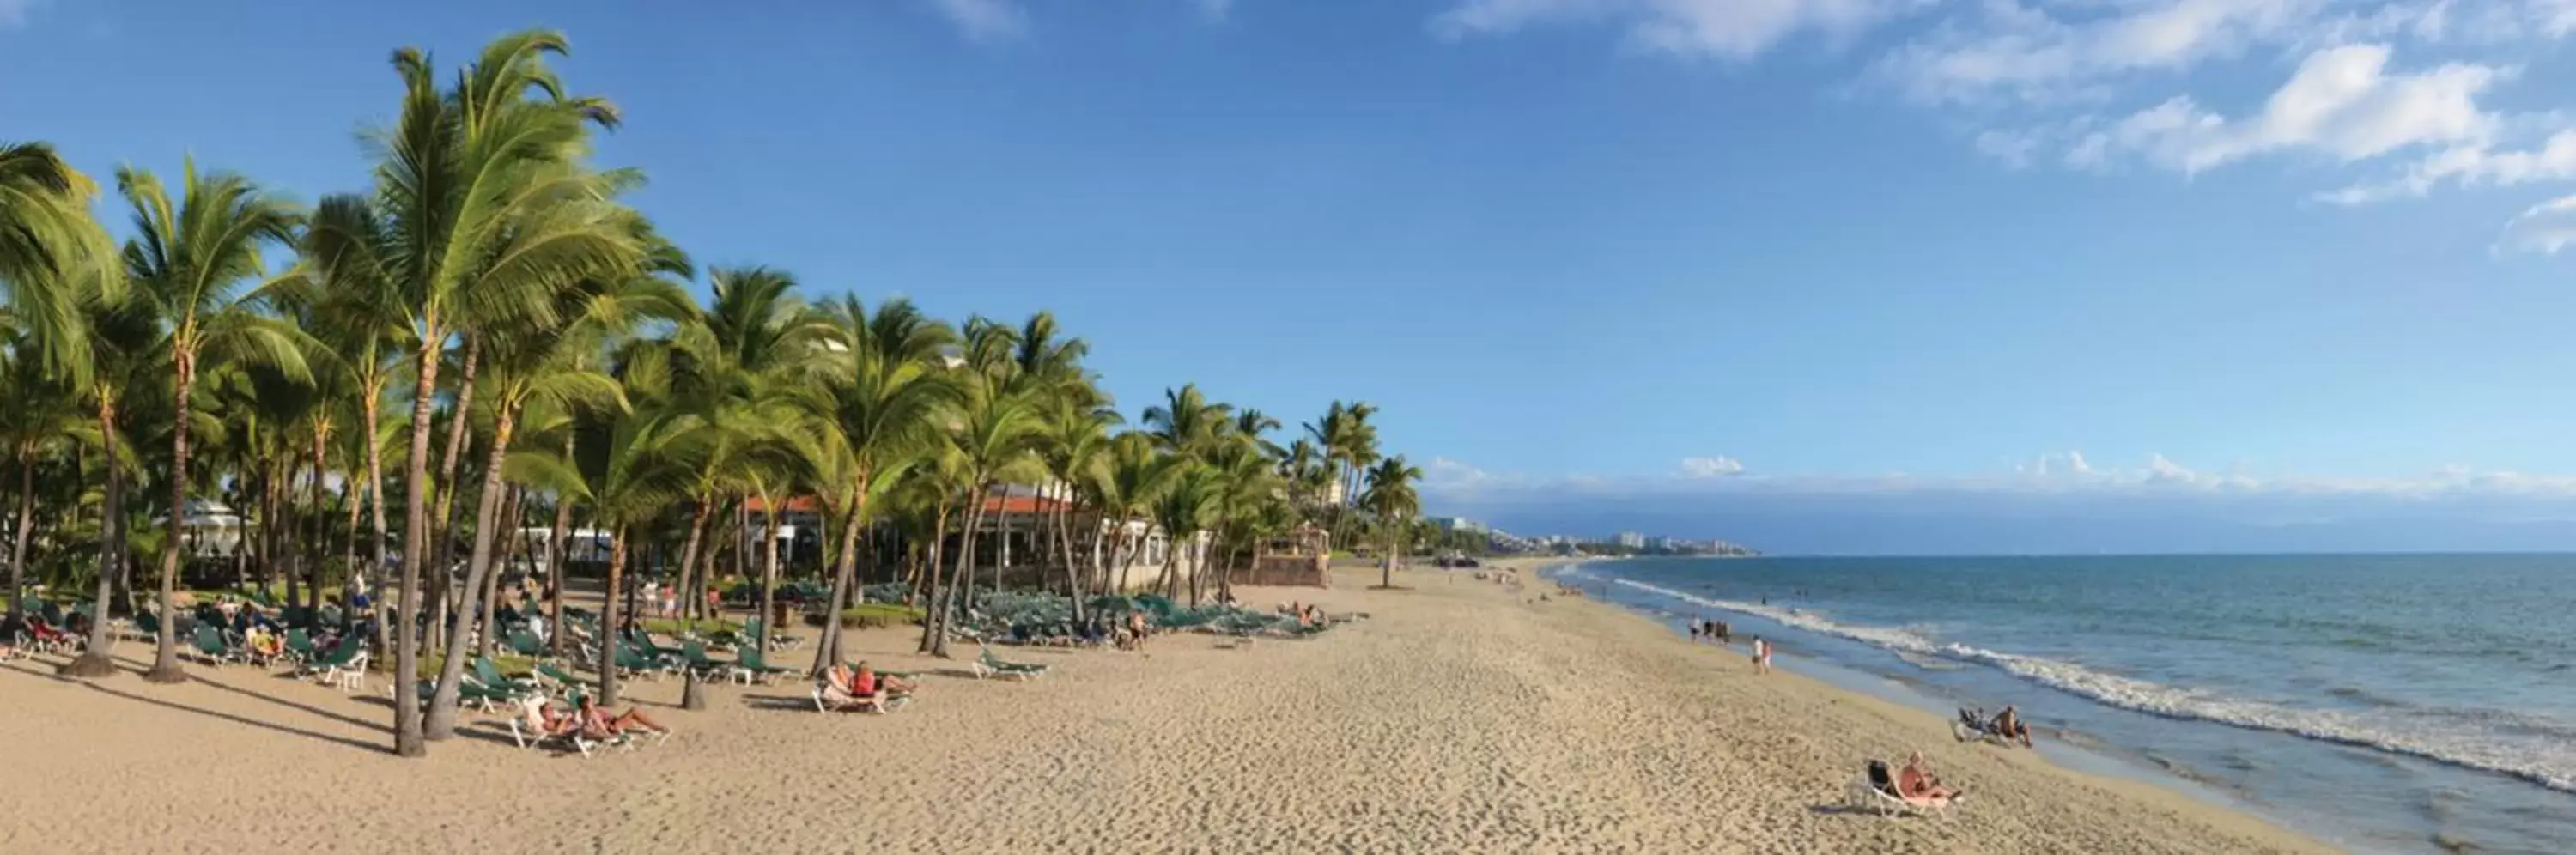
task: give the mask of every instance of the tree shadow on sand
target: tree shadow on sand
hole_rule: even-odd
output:
[[[248,726],[339,744],[378,753],[387,752],[387,745],[319,732],[223,712],[195,707],[110,688],[94,682],[76,681],[95,692],[162,708],[191,713]]]

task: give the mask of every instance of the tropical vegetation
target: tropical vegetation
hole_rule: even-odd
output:
[[[924,651],[942,655],[959,614],[1007,586],[1044,588],[1082,608],[1095,595],[1151,590],[1175,598],[1224,597],[1240,569],[1300,529],[1395,555],[1419,532],[1418,470],[1379,449],[1373,404],[1336,401],[1283,447],[1280,420],[1181,384],[1128,421],[1085,364],[1090,348],[1043,311],[1016,323],[977,316],[952,325],[903,300],[808,295],[790,272],[757,266],[700,268],[629,201],[642,173],[593,161],[594,140],[624,119],[609,99],[579,94],[553,67],[569,50],[560,33],[505,35],[453,70],[414,48],[392,54],[391,121],[366,137],[374,165],[364,187],[302,205],[241,175],[188,164],[172,183],[137,168],[116,172],[116,206],[46,143],[0,143],[0,527],[12,621],[31,590],[100,618],[173,614],[181,589],[273,591],[307,614],[374,595],[374,646],[395,679],[393,751],[411,757],[454,732],[462,666],[490,652],[512,569],[542,568],[549,598],[569,584],[602,591],[599,626],[627,625],[642,578],[696,592],[728,579],[752,586],[762,615],[790,583],[826,592],[810,614],[921,615]],[[211,552],[191,523],[227,508],[250,522],[239,548]],[[773,516],[803,501],[822,527],[810,556],[788,549]],[[109,619],[97,619],[87,652],[62,670],[81,679],[114,673]],[[184,680],[171,620],[162,620],[149,680]],[[579,530],[605,533],[606,559],[586,568],[567,546]],[[599,645],[597,698],[616,703],[615,645]],[[907,601],[867,612],[862,590],[899,583]],[[821,619],[825,663],[838,661],[842,620]],[[683,598],[682,626],[717,617],[695,596]],[[565,653],[564,609],[553,610],[553,653]],[[98,211],[124,208],[120,242]]]

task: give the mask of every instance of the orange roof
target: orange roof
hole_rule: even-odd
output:
[[[820,510],[819,498],[812,496],[791,497],[782,503],[782,513],[814,513]],[[757,496],[746,498],[746,506],[749,511],[764,513],[768,511],[767,503]]]
[[[1069,503],[1059,499],[1027,496],[988,497],[984,509],[986,513],[1032,514],[1053,512],[1058,509],[1069,507]]]

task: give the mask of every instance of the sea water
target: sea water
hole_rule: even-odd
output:
[[[1696,615],[1729,621],[1738,640],[1756,634],[1776,641],[1783,663],[1894,681],[1896,700],[1934,707],[2016,705],[2042,739],[2155,776],[2169,776],[2342,847],[2369,852],[2576,852],[2576,555],[2303,555],[2121,557],[1664,559],[1594,562],[1559,572],[1558,580],[1679,624]]]

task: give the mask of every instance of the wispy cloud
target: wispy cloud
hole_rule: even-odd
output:
[[[1626,43],[1660,53],[1751,61],[1804,34],[1824,35],[1839,45],[1869,43],[1854,36],[1909,29],[1854,62],[1860,88],[1936,109],[1964,127],[1972,148],[2012,168],[2057,167],[2110,173],[2136,167],[2188,176],[2265,157],[2347,171],[2310,199],[2339,207],[2423,196],[2447,186],[2576,183],[2576,111],[2506,112],[2488,102],[2512,103],[2502,89],[2533,85],[2519,76],[2519,63],[2576,33],[2575,0],[1651,0],[1453,0],[1429,22],[1432,33],[1447,40],[1502,35],[1548,24],[1605,26],[1626,34]],[[2536,213],[2526,213],[2499,246],[2553,247]],[[2247,74],[2279,81],[2251,104],[2236,93]]]
[[[1560,22],[1618,22],[1632,44],[1648,50],[1688,56],[1711,56],[1739,61],[1756,57],[1789,38],[1810,32],[1833,36],[1850,35],[1930,4],[1929,0],[1464,0],[1432,19],[1432,32],[1445,39],[1507,34],[1532,25]]]
[[[1024,36],[1028,29],[1027,14],[1012,0],[936,0],[937,8],[956,25],[965,37],[976,42],[992,42]]]
[[[2543,202],[2525,211],[2508,222],[2496,247],[2497,252],[2534,252],[2551,255],[2576,242],[2576,194]]]
[[[1735,459],[1724,456],[1713,457],[1690,457],[1682,459],[1680,467],[1683,475],[1694,478],[1719,478],[1740,475],[1745,471],[1744,465]]]

